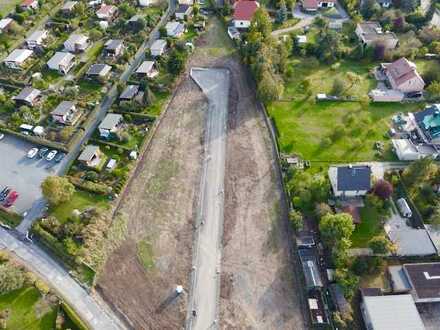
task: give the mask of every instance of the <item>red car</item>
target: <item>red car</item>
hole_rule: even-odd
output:
[[[4,207],[11,207],[15,202],[19,196],[19,195],[16,191],[12,191],[8,196],[5,201],[4,203]]]

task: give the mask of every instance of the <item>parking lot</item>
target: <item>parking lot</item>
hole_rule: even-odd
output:
[[[29,159],[25,156],[29,150],[34,147],[38,147],[28,142],[10,135],[6,135],[0,142],[0,190],[7,186],[18,192],[19,196],[17,200],[11,209],[20,214],[27,212],[35,205],[41,205],[42,199],[42,195],[40,187],[41,184],[47,176],[57,174],[62,162],[57,164],[53,161],[49,162],[44,159],[37,158]]]

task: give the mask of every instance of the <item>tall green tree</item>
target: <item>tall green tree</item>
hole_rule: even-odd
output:
[[[48,176],[43,182],[41,186],[44,197],[46,198],[51,205],[55,206],[65,202],[69,201],[73,195],[75,191],[74,187],[67,178],[63,177],[55,176]]]
[[[344,239],[350,239],[353,232],[354,228],[353,220],[350,214],[344,213],[339,213],[337,214],[327,214],[323,216],[319,224],[320,232],[324,242],[327,246],[332,247],[336,246],[338,242]]]
[[[255,31],[260,33],[263,37],[263,39],[270,37],[272,30],[272,25],[269,14],[268,14],[267,10],[262,7],[261,7],[257,9],[251,22],[250,28],[250,32],[251,32]]]

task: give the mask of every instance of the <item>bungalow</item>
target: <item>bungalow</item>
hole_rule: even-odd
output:
[[[260,6],[257,1],[240,0],[234,4],[233,24],[237,28],[246,29],[250,27],[250,24],[255,12]]]
[[[397,47],[399,41],[396,35],[392,32],[387,31],[383,32],[381,25],[377,22],[371,21],[364,22],[358,23],[355,32],[364,47],[373,47],[380,44],[389,50],[393,49]]]
[[[331,166],[328,171],[330,181],[334,196],[344,198],[344,197],[351,198],[365,196],[371,188],[371,177],[372,173],[370,167],[365,165],[350,165],[346,166]]]
[[[417,92],[423,91],[425,85],[424,81],[417,71],[415,63],[409,61],[405,58],[401,58],[390,64],[382,64],[382,70],[385,74],[389,83],[390,83],[392,89],[400,91],[404,93]]]
[[[65,52],[56,52],[54,56],[47,62],[49,69],[56,70],[61,74],[67,74],[73,66],[74,64],[74,60],[75,56],[69,53]]]
[[[13,19],[9,18],[2,18],[4,19],[0,19],[0,33],[4,33],[4,32],[8,31],[13,21]]]
[[[14,69],[21,69],[25,61],[33,55],[33,51],[32,50],[24,49],[15,49],[13,52],[8,55],[6,59],[3,60],[4,64],[9,68]]]
[[[331,8],[335,6],[335,0],[302,0],[301,3],[302,7],[304,11],[314,12],[321,8]]]
[[[37,89],[30,87],[26,87],[22,89],[20,93],[12,98],[15,102],[18,105],[22,105],[33,106],[37,103],[40,98],[41,94],[41,91]]]
[[[101,163],[102,155],[103,155],[98,146],[91,145],[87,145],[84,149],[80,155],[79,154],[78,161],[81,163],[91,168],[96,167]]]
[[[33,49],[38,46],[40,47],[44,45],[43,44],[44,40],[46,40],[48,36],[48,31],[46,30],[38,30],[34,32],[26,39],[26,44],[29,49]]]
[[[183,4],[179,5],[175,12],[175,15],[176,19],[181,20],[185,20],[185,18],[187,18],[191,16],[193,10],[192,6],[191,6],[187,4]]]
[[[78,3],[78,1],[68,1],[62,6],[61,11],[64,15],[69,15],[73,12],[75,8]]]
[[[165,27],[167,34],[167,36],[172,37],[178,38],[181,37],[185,30],[185,28],[184,24],[177,22],[168,22]]]
[[[122,53],[124,48],[123,41],[118,39],[111,39],[106,42],[104,46],[104,56],[107,57],[111,57],[115,58],[120,56]]]
[[[137,74],[140,76],[146,76],[146,77],[151,79],[155,77],[159,74],[158,70],[155,67],[155,62],[153,61],[144,61],[138,68],[136,71],[136,75]]]
[[[115,17],[117,12],[117,7],[112,5],[102,4],[100,8],[96,13],[96,16],[100,19],[108,21],[112,21]]]
[[[52,118],[55,122],[66,125],[73,125],[78,118],[77,113],[78,109],[76,107],[74,102],[68,101],[62,101],[51,113]]]
[[[159,40],[154,41],[152,45],[150,46],[150,50],[151,56],[156,57],[163,55],[166,50],[167,46],[167,42],[166,41],[162,39],[157,39]]]
[[[20,8],[23,10],[34,10],[38,9],[39,5],[38,0],[22,0],[24,1],[20,4]]]
[[[139,91],[139,86],[137,85],[128,85],[124,90],[119,97],[119,101],[122,102],[129,102],[133,100],[138,95]]]
[[[85,51],[85,50],[89,45],[89,39],[87,36],[80,34],[72,34],[64,43],[65,50],[66,50],[72,53],[76,53]]]
[[[123,116],[120,114],[115,114],[111,113],[106,115],[106,116],[101,123],[98,128],[99,130],[100,136],[104,138],[108,138],[113,134],[117,133],[120,129],[123,121]]]
[[[86,74],[87,77],[102,80],[109,76],[110,73],[112,68],[110,65],[104,64],[95,64],[91,65]]]

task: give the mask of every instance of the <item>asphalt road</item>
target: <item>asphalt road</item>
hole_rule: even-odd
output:
[[[199,204],[198,231],[195,257],[193,263],[195,267],[192,280],[192,288],[190,292],[190,312],[188,318],[187,328],[204,330],[217,327],[220,274],[220,267],[222,244],[222,236],[224,205],[224,184],[225,162],[226,134],[227,129],[226,124],[228,108],[228,99],[230,79],[229,71],[225,69],[204,69],[192,68],[191,76],[208,98],[209,105],[206,122],[205,139],[205,147]],[[197,313],[195,317],[192,313],[193,310]]]
[[[71,278],[67,271],[50,258],[45,252],[36,246],[29,243],[25,243],[14,236],[3,228],[0,228],[0,249],[6,249],[13,253],[34,272],[51,285],[62,298],[76,311],[83,321],[93,329],[102,330],[124,329],[126,328],[120,321],[111,311],[106,309],[105,304],[97,297],[93,297],[86,292],[78,283]]]

